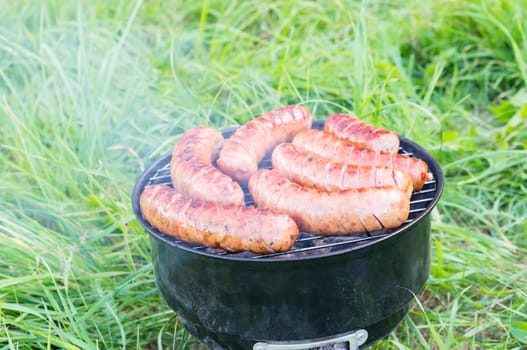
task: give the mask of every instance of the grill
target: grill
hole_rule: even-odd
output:
[[[303,258],[310,256],[317,256],[360,248],[366,245],[373,244],[377,241],[403,230],[424,215],[438,194],[437,181],[436,183],[437,174],[434,174],[434,179],[426,182],[423,188],[418,192],[414,192],[411,196],[409,217],[401,227],[389,230],[385,229],[368,233],[362,233],[350,235],[328,236],[311,234],[307,232],[301,232],[293,247],[289,251],[263,255],[250,252],[229,252],[222,249],[215,249],[178,240],[154,229],[158,235],[170,243],[184,249],[191,250],[198,253],[236,259],[261,259],[265,260]],[[153,167],[153,175],[148,179],[147,186],[155,184],[164,184],[172,187],[172,181],[170,175],[170,166],[171,154],[166,154]],[[401,137],[401,146],[398,153],[412,157],[416,155],[411,141]],[[245,195],[245,205],[254,205],[253,201],[247,187],[242,187]],[[271,168],[270,154],[259,164],[260,168]],[[236,129],[229,129],[223,132],[223,136],[228,139]],[[320,130],[324,127],[320,121],[315,121],[313,127]]]
[[[427,280],[430,268],[430,213],[438,201],[443,189],[443,176],[437,161],[421,147],[408,139],[402,137],[399,153],[425,160],[433,177],[420,191],[412,194],[409,218],[400,228],[367,233],[335,236],[314,235],[307,232],[301,233],[293,248],[286,252],[262,255],[246,252],[235,253],[184,242],[158,231],[143,219],[139,206],[139,199],[144,187],[154,184],[165,184],[171,186],[170,167],[171,154],[167,154],[156,161],[140,176],[132,192],[132,206],[139,221],[150,234],[154,272],[158,290],[168,305],[175,311],[189,333],[214,350],[267,350],[293,350],[297,349],[352,350],[366,347],[389,334],[406,315],[415,297]],[[248,190],[244,187],[246,205],[254,204]],[[264,168],[271,168],[269,155],[259,165]],[[325,121],[313,121],[313,128],[321,130]],[[230,137],[236,128],[223,131],[224,138]]]

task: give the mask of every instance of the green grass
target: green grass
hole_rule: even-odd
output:
[[[444,194],[432,217],[432,273],[409,316],[389,337],[376,345],[375,349],[521,349],[527,347],[527,26],[527,1],[436,0],[432,1],[282,1],[112,1],[1,1],[0,10],[0,230],[0,349],[107,348],[189,349],[200,347],[181,326],[155,290],[148,238],[133,215],[130,204],[131,189],[142,169],[171,148],[183,130],[202,123],[222,128],[244,122],[265,111],[289,103],[305,103],[320,120],[334,111],[353,111],[366,120],[391,129],[420,143],[439,160],[447,180]]]

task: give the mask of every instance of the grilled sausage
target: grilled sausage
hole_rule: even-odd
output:
[[[187,242],[199,244],[214,248],[218,247],[230,251],[240,251],[247,250],[262,254],[289,250],[300,233],[294,221],[286,215],[269,209],[231,205],[224,206],[214,203],[191,199],[164,185],[152,185],[145,188],[140,198],[140,208],[145,219],[154,227],[160,231]]]
[[[330,191],[350,188],[395,186],[406,192],[409,197],[411,196],[413,187],[411,178],[405,173],[396,169],[378,166],[358,166],[334,161],[311,153],[307,153],[299,150],[291,143],[282,143],[275,148],[272,155],[272,166],[292,181],[305,186],[314,187]]]
[[[428,166],[427,163],[419,159],[409,157],[404,155],[387,153],[379,153],[347,140],[341,139],[325,132],[311,129],[297,134],[292,142],[299,149],[309,152],[341,162],[358,165],[379,166],[385,166],[403,171],[411,177],[414,191],[420,191],[427,179]]]
[[[350,141],[364,143],[368,147],[378,152],[397,153],[399,148],[400,141],[398,135],[392,132],[366,123],[355,116],[342,114],[334,114],[327,118],[324,125],[324,131],[332,134],[340,138],[346,139]]]
[[[409,198],[405,192],[393,186],[353,189],[349,189],[341,191],[327,191],[306,187],[292,182],[276,170],[260,169],[249,180],[249,190],[255,202],[259,207],[270,208],[286,214],[293,218],[301,230],[317,234],[343,234],[375,231],[384,228],[397,228],[409,217]]]
[[[257,170],[259,162],[263,159],[267,152],[269,152],[277,145],[283,142],[289,142],[299,131],[310,128],[312,124],[312,116],[308,109],[302,106],[293,105],[280,108],[267,113],[253,120],[238,128],[235,132],[226,142],[220,153],[217,163],[218,167],[226,174],[243,184],[247,183],[250,176]]]
[[[185,132],[174,147],[170,166],[171,176],[174,188],[178,191],[192,198],[224,204],[244,205],[244,194],[239,184],[213,166],[213,161],[217,158],[218,154],[224,143],[224,139],[220,132],[208,126],[199,126]]]

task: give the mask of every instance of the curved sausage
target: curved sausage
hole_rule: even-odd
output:
[[[403,171],[409,175],[412,180],[414,192],[421,190],[428,176],[428,167],[427,163],[419,159],[409,157],[404,155],[387,153],[379,153],[365,147],[347,140],[341,139],[328,133],[312,129],[304,131],[296,135],[292,142],[299,149],[309,152],[341,162],[358,165],[379,166],[385,166]]]
[[[238,128],[235,132],[226,142],[220,153],[217,163],[218,167],[226,174],[243,184],[247,183],[248,179],[258,168],[258,164],[264,157],[266,153],[270,151],[277,145],[284,142],[289,142],[299,131],[311,128],[312,122],[312,117],[310,112],[306,107],[293,105],[280,108],[267,113],[253,120]]]
[[[293,218],[301,230],[317,234],[339,234],[367,232],[388,228],[398,228],[409,216],[409,198],[405,192],[395,187],[380,187],[353,189],[349,189],[341,191],[327,191],[306,187],[292,182],[276,170],[260,169],[252,176],[249,182],[249,190],[255,202],[259,207],[270,208],[286,214]]]
[[[187,242],[199,244],[214,248],[218,247],[230,251],[239,251],[248,250],[257,253],[270,253],[289,250],[293,245],[299,233],[298,227],[292,219],[286,215],[267,209],[230,205],[224,206],[214,203],[191,199],[171,189],[165,185],[152,185],[145,188],[140,198],[140,208],[145,219],[154,227],[160,231]]]
[[[334,114],[327,118],[324,125],[324,131],[332,134],[338,137],[354,142],[364,143],[368,147],[378,152],[397,153],[399,148],[400,141],[398,135],[388,130],[376,127],[366,123],[355,116],[343,114]]]
[[[273,168],[278,170],[282,174],[292,181],[308,187],[314,187],[330,191],[350,188],[395,186],[406,192],[409,197],[411,196],[413,187],[411,178],[405,173],[399,170],[386,167],[376,166],[358,166],[335,161],[311,153],[307,153],[299,150],[291,143],[284,143],[277,146],[274,150],[272,156],[272,162]]]
[[[213,166],[213,161],[217,158],[218,154],[224,143],[224,139],[220,132],[211,127],[205,126],[199,126],[186,131],[179,140],[174,147],[170,164],[171,176],[174,188],[178,191],[192,198],[224,204],[244,205],[244,194],[239,184],[235,182],[229,177]]]

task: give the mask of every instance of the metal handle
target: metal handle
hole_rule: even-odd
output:
[[[306,341],[287,341],[265,342],[254,343],[253,350],[303,350],[343,343],[347,342],[349,345],[349,350],[358,350],[359,346],[365,343],[368,337],[368,331],[361,329],[352,332],[339,335],[335,337],[329,337]]]

